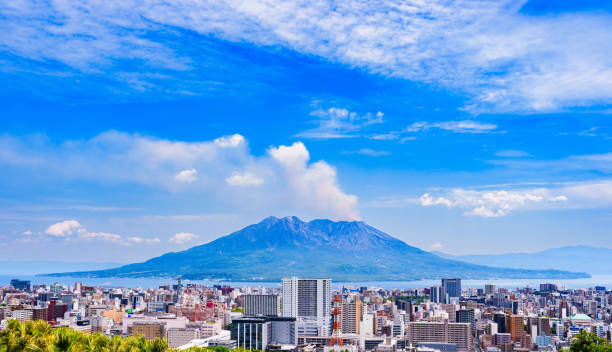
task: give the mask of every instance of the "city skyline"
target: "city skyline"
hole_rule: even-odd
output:
[[[8,261],[35,260],[113,262],[131,263],[209,242],[270,216],[363,221],[420,249],[457,254],[529,253],[575,244],[609,248],[612,237],[612,47],[612,2],[485,1],[476,3],[414,2],[409,7],[393,2],[382,5],[319,2],[311,5],[293,2],[254,4],[199,2],[193,7],[154,1],[144,4],[128,1],[115,6],[87,0],[80,7],[32,0],[0,5],[0,29],[9,34],[0,39],[0,184],[0,257]]]

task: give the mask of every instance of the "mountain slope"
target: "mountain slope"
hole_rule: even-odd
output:
[[[196,246],[181,252],[168,253],[141,263],[132,264],[113,269],[83,272],[56,274],[63,275],[98,277],[167,277],[179,275],[189,279],[221,278],[235,280],[277,280],[285,276],[330,277],[336,280],[353,281],[380,280],[407,280],[453,276],[465,278],[489,278],[493,277],[516,278],[560,278],[589,277],[585,274],[554,271],[533,271],[486,267],[443,258],[409,245],[362,222],[319,220],[304,222],[295,217],[278,218],[270,217],[260,222],[206,244]]]
[[[612,249],[586,246],[565,246],[567,247],[554,248],[534,253],[514,253],[494,255],[451,255],[443,253],[435,253],[448,259],[464,261],[475,264],[484,264],[494,266],[507,266],[516,268],[531,269],[541,269],[554,268],[560,270],[567,270],[585,272],[592,274],[608,274],[612,272]]]

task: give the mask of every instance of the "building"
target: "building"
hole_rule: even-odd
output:
[[[342,333],[359,334],[360,332],[360,325],[362,318],[362,305],[360,300],[356,299],[353,303],[343,303],[341,307],[341,325]]]
[[[536,345],[539,347],[544,347],[551,346],[552,344],[552,336],[542,335],[540,335],[536,337]]]
[[[495,293],[496,287],[494,284],[486,284],[485,287],[485,295],[493,295]]]
[[[459,278],[444,278],[441,282],[442,286],[449,297],[461,297],[461,279]]]
[[[511,335],[508,333],[498,333],[492,335],[492,339],[491,340],[493,345],[498,346],[502,346],[506,344],[511,344],[512,342]]]
[[[230,339],[236,341],[238,347],[250,350],[254,349],[263,350],[267,349],[269,338],[270,322],[267,317],[243,317],[241,318],[236,318],[232,320],[230,331],[231,334]]]
[[[169,328],[167,331],[167,335],[168,345],[171,347],[177,347],[182,346],[187,344],[191,341],[200,338],[200,329],[189,327],[191,328]]]
[[[457,306],[454,304],[441,304],[441,308],[448,313],[449,322],[453,322],[452,323],[456,322],[456,314]]]
[[[281,311],[280,296],[276,295],[244,295],[244,301],[245,309],[244,314],[248,316],[256,316],[260,315],[267,316],[281,316]]]
[[[269,344],[282,345],[290,345],[294,346],[297,345],[298,339],[298,333],[296,319],[289,317],[269,317],[270,323]]]
[[[448,303],[446,292],[444,287],[438,285],[434,285],[434,286],[430,288],[430,300],[435,303]]]
[[[513,315],[515,314],[507,316],[507,326],[508,331],[511,335],[512,342],[521,342],[521,338],[525,335],[524,324],[524,320],[523,316],[519,315]]]
[[[154,321],[134,321],[131,326],[131,335],[142,335],[148,340],[153,340],[157,338],[165,338],[165,329],[166,325],[164,322]]]
[[[330,332],[331,322],[331,279],[304,279],[293,277],[282,279],[282,307],[283,317],[292,317],[297,319],[299,335],[308,336],[328,336]]]
[[[552,335],[550,322],[550,318],[548,317],[538,317],[538,331],[539,335],[543,335],[550,336]]]
[[[475,314],[473,309],[461,309],[456,311],[456,317],[455,321],[458,323],[469,323],[472,328],[472,330],[476,330],[476,325]]]
[[[40,320],[47,321],[48,313],[48,309],[43,307],[33,307],[35,308],[30,308],[28,309],[32,311],[32,320]]]
[[[24,291],[30,291],[31,287],[31,284],[29,280],[26,280],[12,279],[10,283],[10,285],[16,289],[18,289]]]
[[[493,316],[493,320],[497,325],[497,332],[500,333],[506,333],[506,314],[502,312],[495,312]]]
[[[14,310],[12,313],[12,318],[19,321],[23,322],[32,320],[33,316],[33,311],[30,309],[17,309],[19,310]]]
[[[307,318],[316,319],[329,318],[331,311],[331,279],[302,279],[295,277],[290,278],[284,278],[282,281],[282,311],[284,317]]]
[[[464,323],[432,322],[411,322],[407,324],[406,338],[406,342],[412,346],[416,346],[420,343],[447,343],[456,344],[458,352],[467,352],[473,350],[472,328],[470,324]]]

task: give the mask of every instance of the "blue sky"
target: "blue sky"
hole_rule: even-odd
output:
[[[17,260],[32,259],[114,261],[129,262],[203,243],[269,216],[295,215],[307,220],[320,217],[364,221],[421,248],[459,254],[531,251],[577,243],[607,247],[612,239],[612,50],[612,7],[610,2],[531,1],[429,2],[300,2],[296,1],[167,3],[126,1],[114,5],[88,0],[81,2],[23,0],[0,5],[0,53],[0,257]]]

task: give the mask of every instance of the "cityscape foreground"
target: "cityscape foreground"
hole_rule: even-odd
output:
[[[507,289],[488,284],[483,287],[462,287],[461,278],[443,278],[438,286],[412,289],[384,289],[377,287],[341,287],[334,291],[331,279],[283,278],[278,288],[248,287],[241,288],[218,284],[211,287],[183,283],[180,276],[175,284],[146,289],[94,287],[77,282],[73,286],[53,285],[32,285],[30,281],[13,279],[10,286],[0,288],[0,329],[5,330],[13,320],[24,322],[35,320],[47,321],[53,328],[66,327],[86,334],[99,333],[109,336],[139,336],[151,341],[165,338],[169,347],[185,350],[197,347],[276,351],[369,351],[386,352],[407,351],[430,352],[504,352],[557,351],[568,346],[583,330],[610,342],[612,321],[609,307],[612,303],[612,292],[601,286],[584,289],[571,289],[551,283],[543,283],[537,288]]]

